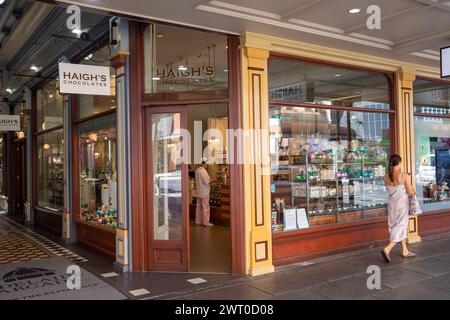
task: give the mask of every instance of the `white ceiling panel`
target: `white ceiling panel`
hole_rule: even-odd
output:
[[[439,63],[433,54],[422,50],[434,51],[438,48],[450,45],[450,6],[443,6],[445,0],[323,0],[171,0],[61,0],[61,2],[83,4],[89,7],[155,20],[176,23],[235,34],[249,31],[327,46],[339,49],[348,50],[437,67]],[[366,9],[371,4],[380,5],[382,17],[382,29],[373,31],[367,29],[365,23],[367,18]],[[348,9],[360,8],[361,12],[357,14],[349,14]],[[415,52],[420,54],[410,55]]]

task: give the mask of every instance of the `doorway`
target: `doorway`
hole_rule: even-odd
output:
[[[231,273],[232,267],[231,236],[231,213],[230,170],[227,162],[228,148],[227,138],[228,120],[228,107],[226,103],[202,104],[167,107],[151,107],[146,109],[146,162],[149,179],[147,179],[147,205],[149,233],[148,242],[148,265],[150,270],[213,273]],[[209,204],[209,223],[196,224],[197,201],[195,192],[196,188],[195,181],[196,172],[200,166],[202,158],[207,162],[205,170],[210,178],[209,197],[202,202]]]

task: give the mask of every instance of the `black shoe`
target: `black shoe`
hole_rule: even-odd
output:
[[[386,253],[384,249],[382,251],[381,249],[381,254],[385,262],[386,263],[390,263],[391,261],[389,254]]]

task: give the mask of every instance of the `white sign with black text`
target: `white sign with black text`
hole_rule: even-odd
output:
[[[444,78],[450,77],[450,47],[446,47],[441,49],[441,77]]]
[[[59,71],[60,93],[73,94],[102,95],[111,96],[110,81],[111,81],[110,74],[110,68],[103,66],[96,66],[65,63],[59,63]]]
[[[21,130],[20,120],[20,116],[18,115],[0,115],[0,131],[13,131],[17,132]]]

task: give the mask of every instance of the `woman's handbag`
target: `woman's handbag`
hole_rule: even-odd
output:
[[[423,212],[418,201],[416,196],[414,195],[409,197],[409,214],[412,215],[419,215],[423,213]]]

